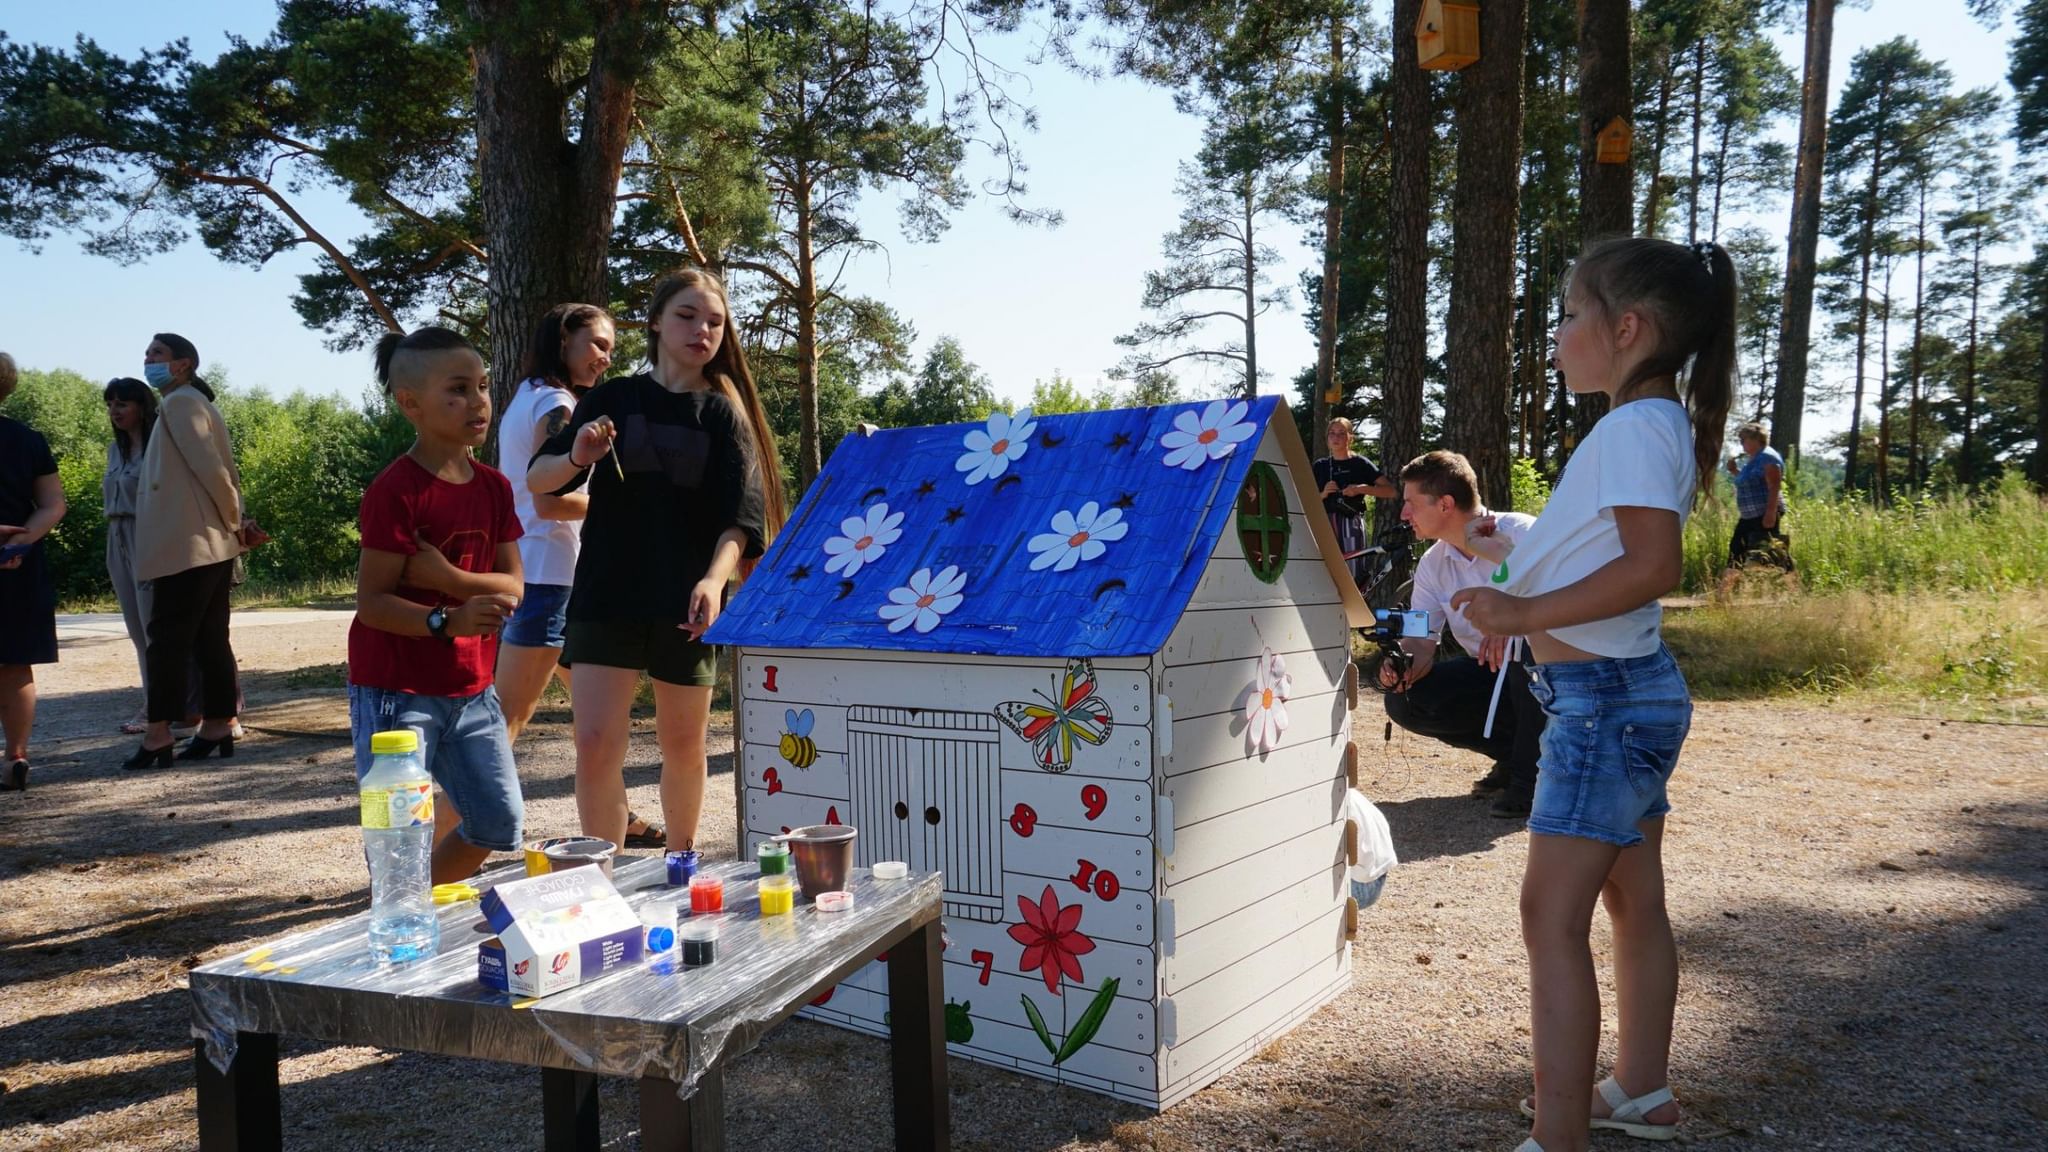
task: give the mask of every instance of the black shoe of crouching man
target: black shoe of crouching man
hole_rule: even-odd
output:
[[[1475,796],[1489,796],[1502,792],[1509,787],[1510,775],[1506,761],[1496,761],[1486,776],[1474,782],[1470,793]]]
[[[1509,789],[1502,792],[1494,798],[1488,809],[1489,816],[1502,819],[1525,819],[1530,815],[1532,807],[1532,795]]]

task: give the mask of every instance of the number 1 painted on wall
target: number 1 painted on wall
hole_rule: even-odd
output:
[[[776,682],[778,667],[774,665],[766,665],[764,669],[764,676],[763,689],[768,692],[779,692]]]

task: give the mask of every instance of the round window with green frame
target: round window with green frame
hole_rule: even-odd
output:
[[[1277,470],[1269,462],[1254,462],[1237,498],[1236,529],[1245,560],[1260,581],[1271,584],[1277,581],[1286,567],[1291,533],[1291,524],[1285,486]]]

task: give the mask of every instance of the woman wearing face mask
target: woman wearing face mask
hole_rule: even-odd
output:
[[[211,388],[195,373],[200,361],[193,343],[177,334],[160,333],[153,338],[144,355],[144,375],[161,394],[158,423],[145,448],[135,511],[135,577],[150,587],[146,657],[149,724],[140,748],[122,766],[131,769],[171,766],[174,739],[170,724],[185,717],[191,662],[197,660],[202,704],[201,726],[179,758],[196,760],[218,751],[223,758],[233,756],[238,674],[229,637],[229,597],[234,561],[249,543],[262,538],[253,520],[243,517],[240,475]]]

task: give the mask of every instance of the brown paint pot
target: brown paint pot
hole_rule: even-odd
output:
[[[600,868],[607,877],[611,876],[616,846],[610,841],[599,838],[579,837],[548,846],[542,851],[553,873],[581,866],[594,865]]]
[[[778,838],[788,844],[795,864],[797,876],[805,901],[813,901],[819,893],[844,891],[852,870],[857,829],[847,825],[816,825],[798,828]]]

